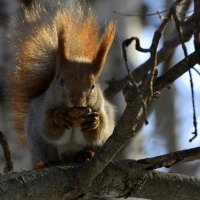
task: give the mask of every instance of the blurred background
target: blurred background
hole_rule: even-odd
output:
[[[159,155],[180,150],[199,146],[200,138],[200,134],[191,144],[189,141],[194,130],[193,123],[193,118],[191,92],[188,72],[179,79],[168,89],[163,90],[160,98],[154,104],[151,108],[148,118],[149,124],[141,129],[134,140],[130,141],[117,158],[123,158],[140,159]],[[100,21],[103,25],[111,19],[117,22],[117,34],[101,78],[101,83],[103,88],[107,87],[106,81],[114,78],[119,79],[125,77],[127,73],[123,60],[121,52],[121,44],[123,40],[133,36],[140,38],[141,45],[145,48],[149,48],[154,32],[158,27],[162,21],[158,14],[151,15],[146,16],[146,14],[160,12],[160,16],[165,15],[161,11],[168,9],[173,1],[171,0],[115,0],[85,0],[94,10]],[[9,119],[10,113],[8,109],[5,76],[8,71],[15,66],[12,60],[14,53],[11,45],[6,38],[13,30],[8,25],[12,17],[16,16],[20,12],[19,1],[15,0],[0,0],[0,129],[5,135],[9,143],[13,158],[15,171],[23,170],[29,168],[28,151],[24,151],[22,146],[18,143],[17,135]],[[199,161],[177,165],[167,169],[159,169],[159,170],[176,172],[190,175],[199,176],[200,172]],[[127,50],[131,70],[133,70],[149,58],[149,54],[136,52],[133,43]],[[168,59],[158,67],[159,74],[163,74],[168,69],[184,57],[182,50],[179,46]],[[194,82],[197,122],[200,122],[200,97],[200,76],[194,71],[192,71]],[[116,106],[117,114],[117,119],[119,119],[125,107],[123,96],[120,92],[114,97],[113,102]],[[178,16],[186,18],[193,13],[193,5],[187,0],[183,0],[184,12]],[[170,22],[164,34],[159,47],[162,47],[163,42],[168,39],[174,34],[175,30],[173,22]],[[193,52],[193,38],[187,43],[188,53]],[[3,172],[4,159],[1,149],[0,152],[0,171]],[[46,0],[46,5],[51,2]],[[31,1],[26,1],[28,5]]]

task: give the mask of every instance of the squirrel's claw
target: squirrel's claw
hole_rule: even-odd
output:
[[[70,129],[71,125],[72,126],[71,122],[66,118],[68,118],[67,116],[67,112],[63,110],[59,109],[58,109],[56,110],[55,111],[54,116],[54,120],[57,125],[64,128],[69,129]]]
[[[94,112],[86,116],[84,121],[81,125],[82,128],[80,129],[84,132],[85,132],[97,129],[99,125],[100,117],[99,119],[100,115],[98,112]]]

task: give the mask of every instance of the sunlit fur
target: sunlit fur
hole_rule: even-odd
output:
[[[28,104],[34,97],[38,96],[46,91],[55,74],[56,58],[57,53],[62,54],[67,60],[78,61],[82,60],[98,64],[100,69],[105,60],[106,52],[109,49],[115,34],[115,25],[111,22],[109,23],[104,33],[101,34],[100,27],[90,9],[85,14],[79,4],[76,9],[72,9],[72,7],[67,8],[60,6],[54,14],[50,13],[50,14],[43,8],[37,5],[30,10],[24,10],[23,20],[18,18],[15,49],[16,53],[16,67],[9,75],[9,94],[11,101],[11,107],[13,115],[13,120],[16,128],[23,140],[24,122]],[[58,49],[58,42],[61,46],[61,53]]]

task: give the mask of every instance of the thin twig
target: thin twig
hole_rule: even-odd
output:
[[[121,13],[117,11],[114,11],[115,14],[122,16],[130,17],[134,17],[147,16],[147,17],[150,16],[154,16],[159,14],[157,13],[161,14],[165,13],[169,10],[167,9],[161,11],[157,11],[153,13],[141,14],[143,15],[139,14],[127,14]]]
[[[116,11],[114,11],[114,14],[116,14],[120,16],[129,17],[144,17],[142,16],[147,17],[155,16],[159,14],[163,14],[167,12],[169,9],[164,9],[166,10],[157,11],[152,13],[142,14],[133,14],[123,13]],[[179,16],[184,15],[186,14],[184,13],[191,13],[195,11],[193,10],[189,10],[191,11],[179,12],[178,14]],[[162,17],[158,17],[162,19],[164,18]]]
[[[4,154],[5,162],[4,173],[8,173],[12,171],[13,169],[13,164],[10,150],[6,139],[2,131],[0,131],[0,143],[2,147]]]
[[[194,95],[194,90],[192,74],[190,68],[189,71],[190,83],[192,98],[192,102],[193,114],[193,118],[194,132],[191,133],[194,135],[189,141],[190,142],[191,142],[197,137],[198,133],[197,128],[196,111]],[[176,12],[175,8],[173,12],[173,17],[177,31],[179,35],[181,44],[184,54],[185,57],[187,61],[188,65],[190,65],[190,64],[187,58],[188,58],[188,54],[186,46],[183,39],[183,32],[178,18]]]
[[[125,64],[129,77],[131,81],[131,83],[136,89],[141,98],[143,106],[144,114],[144,120],[146,125],[148,124],[147,115],[147,111],[145,102],[142,94],[139,87],[138,86],[136,82],[133,77],[128,64],[128,60],[126,52],[126,48],[131,44],[133,40],[136,40],[136,49],[139,51],[145,52],[149,52],[149,50],[145,49],[143,49],[140,45],[139,39],[134,37],[127,39],[122,42],[122,51]]]
[[[153,94],[153,86],[155,78],[157,75],[157,67],[158,59],[157,50],[160,39],[166,26],[168,22],[171,18],[173,11],[174,6],[181,1],[176,1],[178,2],[173,3],[170,8],[166,16],[164,17],[162,22],[158,29],[155,32],[152,41],[152,43],[149,50],[151,55],[150,58],[152,61],[152,66],[150,70],[150,75],[148,79],[143,84],[149,87],[150,96],[149,97],[148,101],[151,101],[151,99],[154,95]]]
[[[137,85],[135,80],[134,79],[132,75],[128,64],[128,60],[127,56],[126,49],[134,40],[136,41],[135,45],[135,49],[139,51],[144,53],[149,52],[150,52],[150,49],[145,49],[141,47],[139,38],[135,37],[130,37],[132,38],[125,39],[122,43],[122,52],[126,68],[130,79],[133,83],[133,84]]]
[[[136,50],[137,50],[144,53],[150,52],[151,56],[150,60],[151,59],[153,63],[150,74],[150,75],[146,82],[145,80],[143,84],[148,86],[149,88],[150,94],[150,98],[148,101],[153,97],[153,83],[157,74],[157,50],[160,39],[165,28],[173,13],[174,8],[179,2],[180,4],[180,0],[174,3],[173,3],[169,10],[169,11],[165,17],[164,18],[161,24],[157,30],[155,32],[152,41],[152,43],[149,49],[143,48],[141,47],[139,39],[136,37],[132,37],[123,41],[122,45],[122,49],[124,61],[131,81],[136,87],[141,97],[143,104],[145,119],[146,124],[147,124],[147,120],[146,113],[147,113],[146,108],[145,102],[144,102],[142,94],[133,77],[131,73],[130,69],[128,65],[128,59],[126,53],[126,47],[128,47],[135,39],[136,43],[136,46],[135,44]]]
[[[200,65],[200,24],[199,20],[200,14],[200,1],[198,0],[194,0],[194,15],[196,16],[196,20],[194,22],[195,26],[194,27],[194,42],[195,52],[196,50],[199,56],[199,62],[198,62]]]
[[[200,71],[198,71],[195,67],[191,68],[199,75],[200,75]]]
[[[191,142],[197,137],[198,133],[197,126],[196,111],[195,102],[194,95],[194,91],[193,80],[191,70],[189,70],[190,81],[191,89],[192,100],[193,114],[193,118],[194,132],[191,133],[194,135],[189,141],[190,142]]]
[[[132,38],[129,38],[123,41],[123,48],[124,50],[126,46],[126,49],[135,39],[136,44],[135,42],[135,49],[138,51],[145,53],[150,52],[150,51],[149,47],[148,49],[141,47],[139,38],[135,37],[130,37]],[[126,59],[127,61],[127,56]]]

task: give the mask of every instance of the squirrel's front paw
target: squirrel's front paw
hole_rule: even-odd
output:
[[[100,119],[100,113],[96,112],[92,112],[92,113],[87,115],[84,120],[84,121],[81,125],[81,130],[84,132],[91,131],[97,129],[99,127]]]
[[[62,127],[68,129],[72,126],[72,124],[69,119],[67,111],[60,109],[56,109],[54,112],[54,122],[60,127]]]

